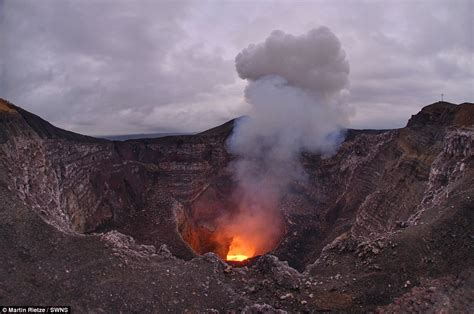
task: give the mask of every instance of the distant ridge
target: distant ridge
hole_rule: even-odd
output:
[[[180,133],[174,132],[176,133],[153,133],[133,134],[117,135],[113,135],[95,136],[98,138],[110,140],[115,141],[124,141],[129,140],[142,139],[159,138],[169,136],[195,135],[194,134],[196,133]]]
[[[46,139],[66,139],[74,141],[83,142],[121,141],[147,139],[147,140],[168,137],[191,136],[229,136],[232,132],[235,125],[238,121],[244,118],[243,116],[231,120],[223,124],[198,133],[176,132],[111,135],[89,136],[62,129],[55,126],[38,116],[19,107],[4,99],[0,98],[0,124],[5,117],[4,124],[17,133],[27,129],[23,127],[27,125],[40,137]],[[411,117],[406,126],[414,128],[421,127],[427,124],[438,125],[436,124],[447,125],[451,123],[460,126],[468,126],[474,124],[474,103],[470,102],[464,102],[459,105],[443,101],[439,101],[426,106],[419,112]],[[382,133],[388,131],[383,129],[378,130],[364,129],[347,129],[345,141],[353,139],[357,134],[364,133]],[[7,139],[7,127],[0,128],[0,143]],[[5,124],[6,120],[11,120],[12,117],[17,117],[10,122]]]

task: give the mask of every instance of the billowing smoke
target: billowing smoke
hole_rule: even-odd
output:
[[[253,248],[253,254],[260,254],[272,249],[276,245],[282,230],[282,223],[278,208],[278,203],[289,183],[294,180],[304,179],[305,174],[299,162],[299,157],[302,151],[308,151],[329,154],[335,151],[341,140],[340,132],[347,116],[343,101],[348,85],[349,65],[345,58],[345,54],[337,37],[327,27],[321,27],[301,36],[295,36],[276,30],[262,43],[249,46],[236,56],[236,68],[240,77],[249,81],[245,91],[245,98],[252,108],[248,118],[241,120],[237,126],[229,142],[230,151],[239,157],[233,166],[238,184],[237,196],[240,204],[239,213],[226,227],[231,236],[237,237],[242,242],[248,241],[259,244]]]
[[[236,68],[240,78],[255,82],[269,75],[279,76],[287,81],[288,85],[314,93],[321,97],[329,98],[341,92],[348,84],[349,65],[345,58],[345,54],[337,37],[326,27],[311,30],[303,36],[294,36],[278,30],[272,32],[265,42],[257,45],[251,45],[236,56]]]

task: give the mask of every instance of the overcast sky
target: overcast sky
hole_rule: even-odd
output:
[[[422,107],[438,100],[443,92],[447,101],[457,103],[474,100],[474,1],[345,1],[341,0],[319,1],[132,1],[0,0],[0,97],[5,98],[63,128],[86,134],[102,135],[163,132],[190,132],[204,130],[246,113],[248,107],[243,100],[243,90],[246,84],[236,73],[234,61],[236,55],[251,43],[261,43],[275,28],[294,35],[301,35],[316,27],[327,26],[340,40],[350,65],[350,95],[347,100],[353,110],[349,127],[364,128],[391,128],[404,126],[408,118]]]

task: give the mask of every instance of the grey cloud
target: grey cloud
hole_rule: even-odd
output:
[[[172,127],[170,121],[186,121],[187,128],[195,130],[211,126],[244,113],[246,109],[240,100],[243,88],[233,68],[233,57],[250,43],[263,42],[272,30],[280,29],[297,37],[320,25],[326,25],[338,35],[351,65],[349,101],[357,111],[353,126],[378,127],[384,116],[376,117],[391,105],[392,119],[386,122],[391,125],[401,125],[422,106],[438,100],[441,93],[445,93],[447,100],[454,102],[474,101],[474,75],[473,2],[469,0],[417,1],[346,1],[340,0],[309,2],[296,1],[256,2],[176,1],[136,1],[0,0],[0,95],[46,118],[59,126],[90,134],[107,133],[145,133]],[[371,118],[359,123],[364,115]]]
[[[158,107],[177,102],[193,102],[198,93],[211,92],[221,85],[232,84],[235,80],[232,60],[226,60],[216,51],[208,52],[204,47],[189,43],[180,21],[186,17],[190,7],[189,2],[123,1],[20,1],[2,1],[2,40],[0,44],[1,58],[4,62],[0,84],[1,96],[42,115],[47,119],[61,126],[78,131],[95,134],[102,133],[152,132],[163,128],[159,116],[155,122],[155,126],[143,123],[143,119]],[[215,121],[207,120],[207,126],[212,126]]]

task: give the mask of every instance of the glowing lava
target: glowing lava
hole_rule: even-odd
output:
[[[234,237],[232,241],[227,255],[226,260],[231,261],[243,261],[255,255],[255,250],[251,244],[244,241],[240,237],[236,236],[237,237]]]
[[[249,258],[247,257],[249,256],[243,255],[232,255],[228,254],[227,256],[227,260],[230,261],[243,261]]]

